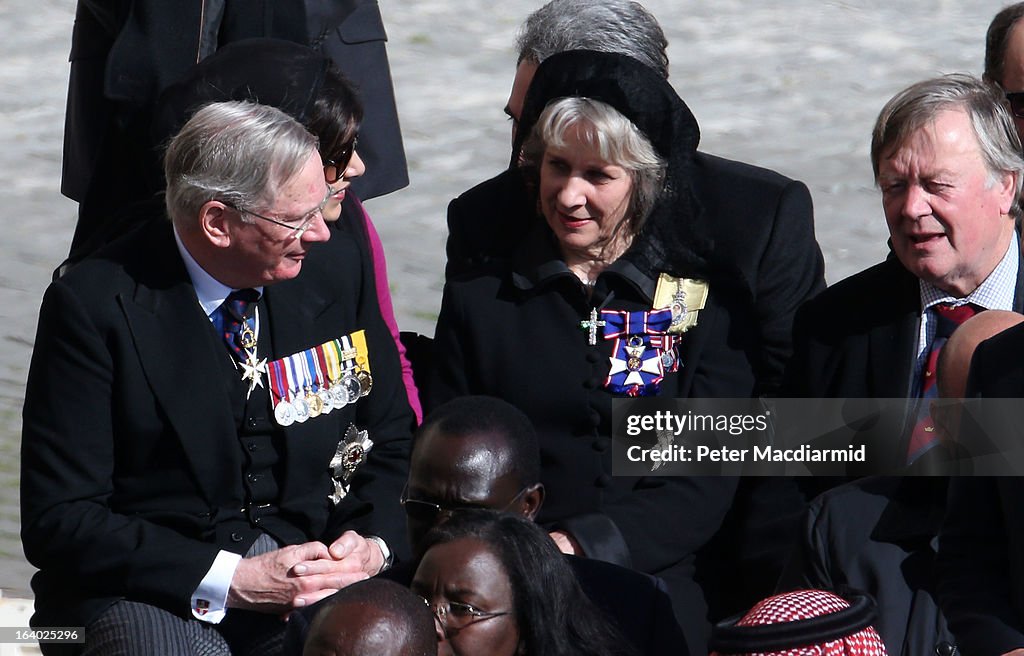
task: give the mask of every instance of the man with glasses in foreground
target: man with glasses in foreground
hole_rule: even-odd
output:
[[[33,578],[37,627],[84,627],[84,653],[250,654],[278,648],[284,627],[281,616],[385,569],[403,536],[398,498],[404,479],[412,417],[402,389],[396,350],[372,297],[365,296],[358,247],[339,234],[329,262],[315,248],[330,237],[322,214],[330,196],[315,138],[280,110],[249,103],[214,103],[200,110],[170,143],[165,160],[168,222],[149,222],[52,283],[44,298],[26,393],[22,463],[22,534],[26,555],[41,571]],[[83,645],[50,645],[43,653],[76,653]]]
[[[408,538],[415,560],[398,565],[382,575],[405,585],[410,583],[423,550],[424,537],[431,529],[447,520],[455,510],[488,509],[517,514],[533,521],[544,502],[545,488],[540,482],[540,456],[536,433],[527,416],[503,400],[482,396],[468,396],[451,400],[431,412],[417,431],[409,465],[409,478],[400,498],[406,514]],[[685,640],[676,621],[663,580],[601,561],[566,555],[585,594],[612,618],[622,635],[642,654],[680,654]],[[308,624],[316,608],[294,612],[289,623],[289,653],[299,654]],[[472,619],[474,610],[454,604],[444,612],[459,614],[462,620]]]

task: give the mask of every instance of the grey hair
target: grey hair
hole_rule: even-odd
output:
[[[565,138],[570,129],[576,126],[584,143],[596,149],[601,159],[629,171],[633,183],[629,207],[625,218],[626,226],[633,235],[637,234],[661,193],[666,167],[665,160],[659,156],[650,141],[631,121],[607,103],[588,98],[574,96],[554,99],[543,110],[523,148],[523,166],[538,173],[546,150],[551,147],[560,148],[566,146]]]
[[[876,184],[879,176],[880,160],[905,143],[914,132],[930,124],[941,111],[962,110],[968,115],[981,152],[992,181],[1000,174],[1015,173],[1016,181],[1013,205],[1010,212],[1015,219],[1021,216],[1021,190],[1024,183],[1024,160],[1021,155],[1021,144],[1003,94],[998,87],[971,75],[963,74],[951,74],[915,83],[892,98],[881,110],[874,127],[871,145],[871,158]]]
[[[995,15],[987,30],[984,66],[984,80],[1001,85],[1004,72],[1005,57],[1009,44],[1009,35],[1013,28],[1020,19],[1024,17],[1024,1],[1007,6]]]
[[[529,16],[520,28],[516,42],[519,63],[525,60],[538,64],[553,54],[573,50],[589,50],[621,54],[635,59],[659,72],[663,77],[668,78],[669,59],[666,51],[668,42],[657,20],[640,3],[629,0],[552,0]]]
[[[317,139],[294,119],[279,109],[250,102],[232,101],[208,104],[196,112],[169,144],[164,159],[164,168],[167,185],[165,202],[168,214],[177,225],[185,226],[197,217],[203,204],[211,200],[219,200],[240,209],[256,210],[271,206],[279,189],[299,173],[317,147]]]

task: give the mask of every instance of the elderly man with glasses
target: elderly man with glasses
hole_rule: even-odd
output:
[[[149,222],[52,283],[44,297],[26,394],[22,462],[22,533],[26,555],[37,568],[35,625],[84,627],[84,645],[45,645],[45,653],[180,653],[248,654],[274,648],[284,632],[283,614],[383,570],[403,543],[401,509],[396,501],[404,482],[412,416],[402,390],[397,354],[372,295],[365,295],[357,246],[341,234],[330,236],[322,214],[330,196],[314,137],[280,110],[249,103],[216,103],[201,109],[169,144],[165,162],[168,222]],[[329,238],[340,241],[326,259],[315,247]]]

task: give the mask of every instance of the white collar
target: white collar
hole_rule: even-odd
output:
[[[217,280],[204,269],[194,258],[183,243],[175,226],[174,235],[176,244],[197,295],[198,301],[205,314],[209,317],[219,308],[230,293],[236,289],[223,284]],[[263,286],[254,288],[262,295]]]

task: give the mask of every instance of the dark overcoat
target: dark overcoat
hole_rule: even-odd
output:
[[[563,262],[548,227],[535,215],[523,175],[512,169],[466,193],[449,206],[449,272],[463,271],[447,283],[435,337],[434,404],[465,393],[500,396],[525,411],[539,430],[543,481],[549,493],[539,521],[566,529],[580,541],[587,555],[634,567],[666,579],[693,654],[702,652],[707,633],[703,596],[693,579],[695,554],[720,527],[734,495],[736,479],[613,476],[611,466],[612,394],[604,387],[613,343],[601,339],[593,346],[580,326],[594,308],[636,311],[651,310],[658,275],[662,272],[709,281],[709,295],[696,327],[683,335],[680,348],[681,369],[663,380],[658,395],[668,398],[718,397],[745,398],[777,390],[790,349],[791,319],[798,305],[823,287],[821,254],[814,239],[810,197],[804,185],[767,170],[698,153],[696,122],[663,78],[626,58],[597,53],[565,53],[548,58],[540,67],[529,92],[521,129],[528,130],[548,94],[554,97],[576,93],[608,102],[642,128],[666,159],[669,196],[658,203],[628,252],[599,275],[591,296]]]

